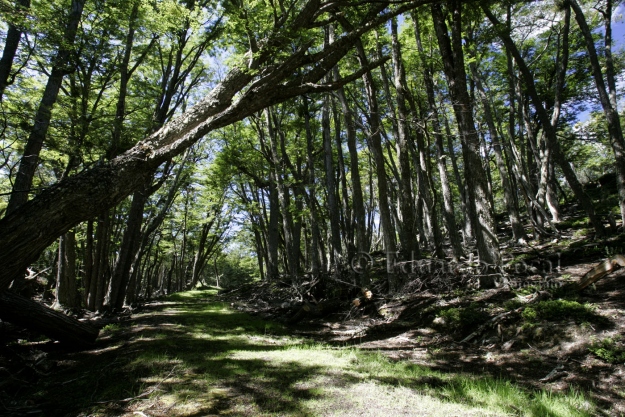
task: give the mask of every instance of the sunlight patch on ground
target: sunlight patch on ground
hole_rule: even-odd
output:
[[[460,417],[469,416],[506,416],[507,414],[486,411],[482,408],[469,407],[461,404],[447,403],[427,395],[421,395],[411,388],[386,386],[371,382],[363,382],[344,387],[330,386],[324,389],[327,395],[325,398],[312,400],[305,402],[309,407],[316,410],[323,416],[342,416],[347,417],[374,416],[406,416],[451,417],[456,416]]]
[[[114,415],[179,416],[223,415],[248,417],[265,416],[460,416],[496,416],[561,417],[593,415],[594,407],[582,394],[551,394],[524,389],[508,381],[466,373],[444,373],[432,368],[431,362],[422,366],[404,360],[394,361],[372,348],[366,352],[351,346],[338,347],[293,336],[290,328],[229,309],[222,303],[210,303],[196,298],[197,302],[164,307],[165,313],[154,310],[152,319],[134,325],[143,329],[141,333],[111,329],[114,334],[126,334],[131,337],[126,346],[129,355],[117,355],[119,366],[109,368],[107,389],[97,393],[108,405],[94,408],[93,416],[103,416],[116,406]]]
[[[304,370],[312,368],[317,370],[291,386],[291,390],[295,393],[299,392],[302,397],[299,401],[302,408],[310,411],[310,415],[329,416],[378,416],[383,415],[404,416],[500,416],[508,414],[485,411],[481,408],[472,407],[461,404],[446,402],[427,395],[423,395],[414,389],[400,386],[390,386],[376,380],[366,373],[357,372],[350,369],[357,360],[356,355],[348,354],[337,354],[335,350],[315,348],[309,349],[291,348],[281,351],[241,351],[232,353],[229,358],[242,361],[259,360],[266,363],[265,368],[279,368],[284,367]],[[257,389],[262,389],[263,383],[262,379],[254,379],[254,385],[258,384]],[[260,416],[263,410],[256,410]]]

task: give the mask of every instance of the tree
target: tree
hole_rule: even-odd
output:
[[[553,126],[536,88],[533,75],[512,39],[506,27],[499,22],[499,21],[486,5],[482,5],[482,9],[493,25],[503,43],[514,59],[521,73],[526,91],[531,100],[540,121],[546,137],[547,145],[552,151],[555,160],[562,170],[567,181],[586,212],[598,236],[605,236],[605,230],[600,219],[596,214],[592,202],[585,192],[570,164],[566,159],[560,147],[556,134],[556,128]]]
[[[24,150],[7,209],[7,214],[11,213],[27,201],[35,172],[38,165],[39,157],[50,124],[52,113],[52,107],[57,99],[63,79],[71,67],[69,61],[71,57],[73,45],[84,8],[85,0],[73,0],[62,42],[53,63],[49,78],[36,114],[34,124]]]
[[[424,80],[426,89],[428,113],[431,112],[431,123],[435,140],[437,165],[443,198],[443,213],[452,248],[453,257],[457,262],[464,254],[457,231],[457,225],[454,210],[454,205],[452,193],[447,172],[446,155],[443,142],[443,134],[440,122],[438,108],[436,104],[433,76],[433,71],[422,44],[420,22],[417,12],[411,14],[414,26],[416,42],[421,62],[423,66]],[[429,118],[425,118],[423,122],[427,123]]]
[[[30,0],[15,0],[15,20],[10,22],[6,38],[2,56],[0,59],[0,100],[1,102],[5,90],[15,76],[11,74],[13,64],[23,31],[22,26],[23,22],[19,21],[24,19],[22,15],[30,8]]]
[[[625,225],[625,142],[623,135],[620,118],[618,111],[616,93],[616,80],[613,60],[611,51],[612,41],[612,33],[611,26],[613,2],[608,0],[602,13],[604,17],[605,41],[605,81],[602,68],[591,31],[588,25],[584,14],[577,0],[569,0],[568,2],[574,12],[576,20],[584,38],[595,84],[607,123],[610,141],[614,154],[618,181],[619,203],[621,214],[622,224]]]
[[[77,174],[68,177],[43,191],[19,210],[10,212],[0,222],[0,259],[5,266],[0,275],[0,287],[5,289],[51,242],[74,226],[117,204],[144,184],[159,165],[184,151],[211,131],[242,119],[269,106],[303,94],[333,90],[353,80],[383,61],[374,62],[338,82],[317,83],[341,60],[363,33],[418,4],[410,2],[385,12],[386,4],[374,4],[354,16],[352,23],[354,30],[349,30],[333,43],[313,52],[311,35],[328,7],[348,10],[349,6],[332,5],[321,7],[319,0],[309,0],[296,9],[277,11],[271,32],[262,42],[252,37],[246,64],[238,63],[203,100],[180,116],[174,119],[127,151],[109,161],[102,162]],[[288,34],[303,34],[302,42],[293,54],[275,54],[291,41]],[[293,76],[299,70],[301,75]]]
[[[488,183],[480,155],[480,146],[473,116],[472,103],[466,88],[467,82],[461,33],[462,29],[462,4],[458,1],[450,1],[452,20],[452,35],[450,39],[444,15],[441,7],[438,3],[431,6],[433,20],[453,103],[454,111],[462,142],[462,146],[465,169],[465,181],[467,181],[469,214],[477,242],[478,252],[481,261],[491,265],[499,265],[499,246],[495,226],[493,209],[490,205]]]

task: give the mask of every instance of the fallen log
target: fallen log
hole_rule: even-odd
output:
[[[486,322],[479,326],[477,330],[476,330],[466,337],[459,342],[461,343],[467,343],[482,333],[488,328],[493,326],[498,323],[505,318],[513,314],[519,313],[526,307],[519,307],[519,308],[500,314],[490,319]]]
[[[314,317],[321,317],[335,312],[339,310],[341,306],[340,300],[324,300],[316,304],[310,303],[305,300],[303,305],[296,313],[296,314],[287,320],[287,324],[295,324],[307,317],[313,316]]]
[[[579,291],[587,287],[620,267],[625,267],[625,255],[616,255],[611,258],[599,264],[585,274],[574,286],[575,290]]]
[[[94,343],[99,333],[99,329],[88,324],[46,307],[40,303],[7,291],[0,292],[0,319],[42,334],[51,338],[51,339],[81,347],[84,347]]]

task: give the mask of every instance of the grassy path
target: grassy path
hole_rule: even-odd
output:
[[[95,350],[59,356],[56,368],[45,381],[27,394],[44,405],[45,415],[74,416],[203,416],[209,415],[256,416],[494,416],[513,415],[536,416],[595,416],[594,406],[576,392],[565,396],[542,393],[533,394],[510,383],[494,379],[440,373],[424,367],[402,362],[393,362],[378,354],[361,352],[352,347],[336,348],[290,336],[286,328],[231,310],[226,305],[211,300],[212,291],[193,291],[172,296],[134,316],[128,324],[107,326]]]

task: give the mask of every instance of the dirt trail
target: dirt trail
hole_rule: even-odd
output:
[[[392,361],[379,354],[366,354],[357,349],[316,343],[307,338],[294,337],[291,329],[232,310],[225,304],[212,301],[212,292],[195,292],[173,295],[166,301],[152,302],[126,322],[106,328],[92,350],[69,352],[57,344],[27,342],[6,346],[0,356],[3,383],[0,387],[1,414],[8,416],[194,416],[220,415],[241,416],[379,416],[383,415],[430,416],[492,416],[518,414],[515,410],[523,410],[524,415],[592,415],[593,406],[584,397],[537,395],[502,381],[459,373],[440,372],[432,367]],[[560,412],[545,414],[545,410],[564,410]]]

